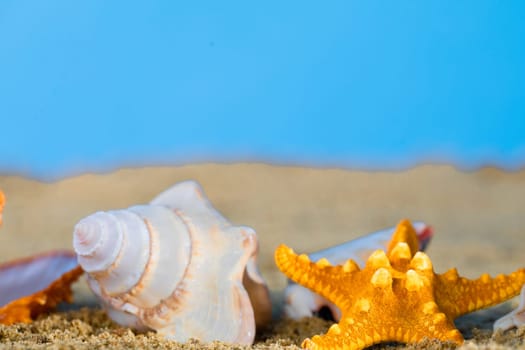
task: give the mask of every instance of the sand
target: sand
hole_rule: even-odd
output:
[[[17,176],[0,175],[0,187],[7,195],[3,226],[0,232],[0,256],[2,261],[55,249],[71,249],[71,234],[74,224],[82,218],[98,210],[122,208],[135,204],[148,202],[155,195],[178,181],[193,179],[199,181],[215,207],[234,223],[251,226],[256,230],[260,241],[259,266],[272,291],[277,316],[286,280],[273,264],[273,251],[281,241],[302,252],[312,252],[397,223],[402,218],[425,221],[434,227],[435,236],[427,251],[438,273],[455,266],[463,276],[474,278],[485,272],[490,274],[507,273],[524,266],[525,232],[525,170],[511,173],[490,168],[468,173],[446,166],[427,165],[400,172],[372,172],[275,166],[260,164],[203,164],[187,166],[125,169],[106,174],[84,174],[52,183],[44,183]],[[97,303],[83,281],[75,285],[75,303],[40,319],[31,325],[0,326],[0,348],[230,348],[229,344],[203,344],[196,342],[182,345],[164,340],[152,333],[140,334],[114,325],[97,307]],[[514,299],[496,307],[471,314],[457,320],[456,324],[467,340],[464,346],[468,348],[525,348],[525,328],[492,334],[492,322],[518,304]],[[304,338],[326,330],[331,323],[314,318],[298,321],[281,320],[277,318],[267,330],[259,332],[254,348],[295,348]],[[423,342],[410,348],[446,348],[452,345],[436,342]],[[382,344],[378,347],[390,347],[395,345]]]

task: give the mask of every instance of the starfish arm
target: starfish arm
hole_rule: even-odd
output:
[[[436,275],[436,288],[435,295],[437,303],[444,312],[449,318],[454,319],[464,314],[471,312],[503,302],[519,294],[521,288],[525,283],[525,269],[520,269],[508,275],[499,275],[492,279],[487,273],[475,280],[459,277],[455,269],[452,269],[441,275]]]
[[[335,324],[330,327],[327,333],[321,336],[317,335],[306,339],[302,342],[301,346],[306,349],[313,349],[322,350],[327,349],[356,350],[363,349],[377,343],[383,341],[380,334],[371,328],[370,324],[365,320],[361,320],[360,322],[356,322],[352,319],[345,320],[343,319],[339,324]]]
[[[350,260],[345,265],[339,266],[332,266],[325,260],[321,260],[316,263],[311,262],[306,255],[298,255],[294,253],[292,249],[283,244],[275,250],[275,261],[277,266],[288,278],[305,287],[310,289],[336,304],[344,298],[344,294],[333,286],[342,286],[345,278],[345,272],[350,272],[358,270],[357,264]]]
[[[381,335],[382,342],[395,342],[409,344],[417,343],[425,339],[436,339],[445,342],[453,342],[459,345],[464,342],[463,336],[446,317],[443,313],[437,313],[432,315],[419,316],[417,322],[404,324],[397,319],[389,325],[385,323],[382,329],[377,332]]]
[[[397,226],[393,234],[387,248],[387,255],[390,255],[393,249],[399,242],[403,242],[407,243],[410,249],[410,254],[413,256],[419,249],[419,240],[416,232],[410,221],[404,218]]]
[[[355,318],[343,317],[340,323],[332,326],[325,335],[320,336],[316,335],[310,339],[306,339],[302,344],[302,348],[322,350],[325,349],[358,350],[363,349],[372,345],[384,342],[417,343],[425,338],[434,339],[438,339],[442,341],[452,341],[458,344],[463,344],[463,338],[461,334],[444,314],[439,312],[430,314],[418,316],[417,319],[406,320],[402,318],[398,318],[390,320],[374,320],[374,317],[368,318]]]

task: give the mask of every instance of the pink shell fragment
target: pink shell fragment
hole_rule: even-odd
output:
[[[2,214],[5,203],[5,197],[2,191],[0,189],[0,226],[2,223]]]

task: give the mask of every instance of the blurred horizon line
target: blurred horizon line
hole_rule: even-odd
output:
[[[490,159],[479,159],[468,162],[452,157],[425,157],[425,159],[412,158],[394,159],[378,161],[358,161],[350,159],[346,161],[336,160],[314,160],[258,157],[219,157],[209,158],[199,157],[191,159],[151,160],[125,160],[93,163],[75,164],[59,167],[53,171],[43,171],[21,167],[0,166],[0,176],[15,176],[43,182],[55,182],[87,174],[108,174],[124,169],[149,168],[219,165],[258,164],[279,167],[325,169],[337,169],[345,171],[384,172],[401,172],[424,166],[449,166],[461,172],[474,172],[486,169],[493,169],[510,173],[525,171],[525,155],[511,161],[505,161]]]

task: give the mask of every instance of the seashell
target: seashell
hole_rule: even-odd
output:
[[[72,302],[71,284],[76,281],[83,272],[77,263],[75,253],[67,251],[54,251],[12,261],[0,265],[0,307],[0,323],[7,325],[20,322],[29,323],[40,314],[51,311],[62,301]]]
[[[134,206],[127,209],[95,213],[83,219],[75,226],[73,243],[80,264],[88,274],[88,283],[95,294],[99,297],[109,316],[119,324],[141,330],[152,329],[169,339],[184,342],[192,338],[207,342],[217,340],[234,343],[249,344],[253,342],[256,326],[265,325],[271,318],[271,305],[268,289],[256,265],[258,243],[255,231],[248,227],[232,225],[213,207],[198,184],[193,181],[185,181],[177,184],[159,195],[148,204]]]
[[[372,233],[357,238],[338,245],[315,252],[307,255],[314,263],[322,258],[326,258],[332,265],[342,264],[349,259],[353,260],[362,268],[371,253],[378,249],[386,250],[393,233],[397,227],[392,227]],[[298,319],[305,317],[310,317],[315,315],[338,322],[341,316],[339,308],[323,297],[304,287],[289,280],[286,288],[284,294],[285,303],[284,308],[284,315],[289,318]],[[413,225],[419,240],[419,249],[424,250],[430,241],[433,234],[431,227],[422,222],[414,222]]]
[[[519,303],[518,307],[509,313],[495,321],[493,328],[495,332],[499,328],[504,331],[513,328],[517,328],[525,325],[525,285],[523,285],[521,291],[519,298]]]

